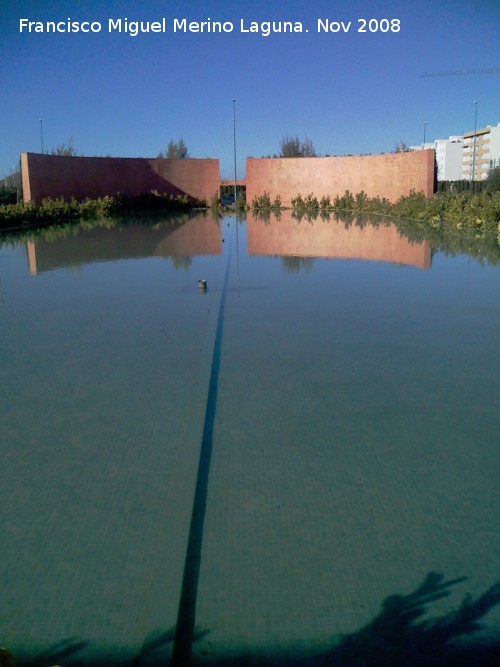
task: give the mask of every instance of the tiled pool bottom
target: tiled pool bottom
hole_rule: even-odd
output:
[[[404,648],[422,658],[418,664],[433,664],[425,652],[444,657],[446,632],[434,646],[434,633],[410,633],[399,617],[385,619],[385,632],[391,637],[393,654],[372,653],[362,629],[377,619],[388,596],[409,595],[426,581],[431,583],[419,601],[428,619],[457,612],[467,592],[476,599],[497,583],[497,591],[489,600],[499,602],[498,467],[498,393],[492,339],[477,353],[488,324],[486,303],[482,303],[481,327],[456,306],[463,298],[455,293],[454,305],[441,302],[451,285],[421,284],[409,292],[406,281],[396,288],[389,268],[381,266],[367,268],[363,309],[352,297],[348,276],[356,267],[315,266],[318,276],[274,281],[268,291],[250,290],[259,284],[259,266],[246,265],[248,283],[228,295],[215,434],[196,621],[202,637],[195,644],[195,656],[209,664],[260,656],[263,664],[281,659],[286,662],[324,655],[325,664],[398,664],[397,651]],[[482,617],[483,633],[449,632],[455,640],[498,637],[499,607],[491,603]],[[342,636],[356,634],[353,651],[342,652]],[[373,634],[379,646],[384,644],[383,622]],[[426,580],[432,572],[444,574],[442,579]]]
[[[194,270],[211,268],[213,292],[202,296],[191,276],[157,259],[87,265],[76,271],[58,271],[29,276],[20,249],[2,253],[2,267],[10,270],[3,278],[2,331],[8,332],[3,340],[1,369],[2,403],[1,491],[2,551],[0,623],[1,640],[21,664],[125,663],[137,658],[169,660],[176,623],[203,423],[214,332],[213,314],[220,299],[219,271],[220,257],[203,259]]]
[[[375,620],[388,596],[411,593],[433,572],[443,573],[445,582],[467,577],[442,590],[451,594],[436,601],[422,597],[430,617],[458,609],[466,592],[476,598],[498,581],[498,449],[500,383],[495,365],[498,324],[498,272],[475,267],[469,291],[463,290],[460,261],[437,256],[430,272],[376,263],[316,260],[309,270],[285,272],[280,258],[247,257],[241,228],[239,254],[233,246],[225,312],[197,609],[193,661],[221,664],[261,658],[262,665],[325,653],[332,664],[358,664],[339,638],[357,632]],[[189,270],[180,272],[157,260],[92,265],[77,272],[53,272],[32,278],[13,272],[3,279],[2,325],[9,328],[1,369],[4,394],[12,396],[3,430],[12,446],[1,451],[3,470],[9,470],[9,485],[2,485],[2,518],[8,551],[2,552],[1,640],[26,664],[37,655],[39,665],[138,661],[144,664],[167,664],[171,653],[199,451],[210,348],[227,256],[194,259]],[[482,617],[485,638],[493,635],[500,625],[497,605]],[[390,614],[385,619],[396,652],[404,634]],[[209,278],[208,294],[198,293],[196,278]],[[2,261],[16,263],[16,257],[7,253]],[[370,643],[362,635],[356,649]]]

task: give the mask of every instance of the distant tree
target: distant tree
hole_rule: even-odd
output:
[[[486,186],[488,191],[492,192],[496,191],[500,191],[500,167],[497,167],[490,170],[486,182]]]
[[[67,144],[61,144],[55,148],[51,149],[50,154],[52,155],[65,156],[77,156],[78,154],[73,144],[73,139],[71,136]]]
[[[9,174],[0,180],[0,205],[16,203],[20,198],[22,194],[22,182],[20,168],[18,167],[12,167]]]
[[[167,151],[161,151],[157,156],[161,158],[174,159],[181,159],[189,157],[188,149],[183,139],[181,138],[177,141],[170,140],[167,147]]]
[[[302,142],[301,150],[303,158],[304,157],[316,157],[316,153],[313,146],[312,142],[309,138],[305,137],[307,138]]]
[[[395,145],[393,152],[395,153],[399,153],[410,152],[410,150],[411,150],[403,140],[400,141],[400,142]]]
[[[300,140],[298,136],[292,137],[293,136],[283,135],[281,142],[281,148],[280,157],[315,157],[316,153],[311,140],[307,138],[303,141]]]
[[[280,157],[297,157],[301,156],[301,144],[300,140],[298,136],[292,137],[286,135],[282,137],[281,144],[281,148]]]

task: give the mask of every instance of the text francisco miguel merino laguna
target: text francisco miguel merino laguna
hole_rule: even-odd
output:
[[[170,31],[176,33],[232,33],[235,29],[235,24],[231,21],[214,21],[209,18],[203,21],[190,21],[185,18],[175,18],[169,23],[165,17],[155,21],[133,21],[126,18],[108,19],[106,24],[99,21],[77,21],[70,18],[62,21],[41,21],[22,18],[19,21],[19,32],[24,33],[98,33],[102,31],[124,33],[134,37],[142,33],[165,33]],[[240,19],[236,29],[241,33],[258,34],[265,37],[273,33],[300,33],[309,31],[301,21],[248,21],[244,19]],[[336,21],[331,19],[317,19],[315,27],[317,32],[349,32],[353,22]]]

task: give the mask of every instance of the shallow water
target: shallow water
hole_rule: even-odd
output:
[[[231,215],[217,222],[202,214],[181,223],[130,224],[119,228],[72,230],[63,238],[48,235],[0,247],[2,358],[0,369],[2,400],[1,493],[3,549],[0,623],[2,642],[22,661],[66,665],[79,660],[168,660],[173,646],[201,447],[211,449],[201,464],[208,476],[197,597],[193,654],[198,661],[222,661],[230,656],[278,657],[288,661],[338,649],[340,637],[371,624],[389,595],[412,593],[433,571],[450,581],[467,577],[441,589],[450,595],[422,603],[430,618],[458,609],[466,592],[476,598],[499,580],[498,500],[500,268],[468,254],[445,254],[428,241],[409,242],[392,226],[331,220],[297,221],[285,212],[280,219],[236,221]],[[483,631],[465,637],[498,638],[499,608],[492,602],[482,613]],[[206,293],[197,288],[200,278],[208,280]]]

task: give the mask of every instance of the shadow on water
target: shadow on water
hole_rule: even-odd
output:
[[[265,667],[290,665],[297,667],[495,667],[500,663],[500,641],[497,634],[495,641],[473,637],[483,626],[481,621],[500,601],[500,581],[475,599],[468,595],[457,608],[440,616],[424,618],[432,609],[433,603],[449,596],[452,588],[467,578],[463,577],[447,581],[442,574],[431,572],[414,591],[407,595],[392,595],[383,600],[381,612],[365,626],[356,632],[333,639],[331,648],[315,653],[311,650],[309,657],[294,655],[288,650],[265,653],[257,650],[253,653],[246,651],[230,655],[196,655],[196,643],[209,635],[209,630],[197,630],[193,636],[194,656],[190,664],[212,667],[260,666]],[[163,632],[159,631],[147,636],[140,652],[134,657],[125,658],[119,647],[108,654],[91,651],[92,658],[86,659],[85,655],[90,643],[74,639],[64,640],[37,655],[17,662],[17,667],[49,667],[54,664],[68,667],[168,667],[175,637],[175,628]],[[1,667],[12,667],[2,655]]]
[[[22,663],[27,667],[34,667],[40,665],[49,665],[73,663],[78,653],[80,653],[89,646],[89,642],[81,641],[76,638],[69,638],[56,643],[49,647],[42,653]]]
[[[447,581],[442,574],[430,573],[419,587],[409,595],[391,595],[383,601],[381,613],[366,626],[354,634],[343,637],[338,646],[318,657],[317,664],[362,666],[367,665],[375,667],[405,665],[420,666],[493,664],[494,653],[498,657],[499,646],[489,646],[467,643],[461,645],[453,641],[470,636],[483,627],[479,621],[500,601],[500,581],[474,600],[468,595],[457,609],[439,617],[430,619],[424,619],[429,604],[449,596],[452,586],[464,581],[465,577]],[[485,660],[492,660],[488,663],[479,660],[481,653]]]

